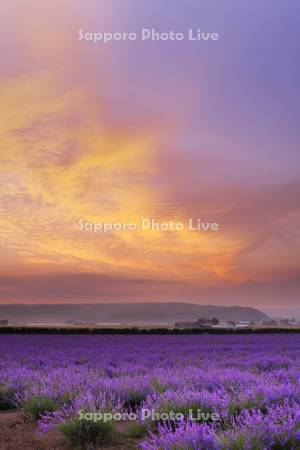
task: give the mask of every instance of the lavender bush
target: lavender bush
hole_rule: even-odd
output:
[[[38,419],[38,429],[43,432],[55,428],[62,429],[64,424],[75,423],[81,411],[118,413],[123,414],[135,413],[137,420],[136,425],[140,435],[147,431],[140,445],[143,450],[244,449],[300,449],[300,335],[275,335],[173,336],[116,335],[82,336],[71,335],[61,336],[8,335],[0,337],[0,409],[16,407],[26,409],[30,406],[32,415]],[[143,410],[152,410],[159,413],[180,412],[183,417],[178,420],[143,420]],[[195,414],[197,410],[217,414],[219,419],[215,421],[192,420],[189,414],[190,409]]]

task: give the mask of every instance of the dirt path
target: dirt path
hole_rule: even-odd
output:
[[[22,412],[18,410],[13,410],[9,411],[0,411],[0,450],[74,450],[68,446],[62,434],[57,431],[52,431],[42,434],[36,432],[36,423],[33,422],[26,418]],[[103,448],[103,450],[133,450],[138,448],[136,440],[130,439],[124,439],[121,443]]]
[[[63,437],[60,433],[54,431],[40,436],[36,431],[36,424],[28,420],[21,411],[11,411],[0,412],[0,450],[69,450],[69,448],[66,444]]]

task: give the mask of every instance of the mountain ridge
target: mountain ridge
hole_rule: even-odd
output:
[[[246,320],[268,320],[269,316],[256,308],[243,306],[198,305],[194,303],[172,302],[149,302],[135,303],[128,302],[124,303],[89,303],[83,304],[78,303],[68,304],[64,303],[60,304],[0,304],[0,319],[4,319],[14,323],[63,323],[69,321],[94,322],[105,323],[118,323],[122,324],[139,322],[160,323],[170,323],[182,320],[196,320],[200,317],[204,316],[210,319],[215,317],[222,321],[233,320],[233,321]]]

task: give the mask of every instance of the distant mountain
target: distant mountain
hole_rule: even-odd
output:
[[[0,319],[6,319],[10,322],[21,323],[53,324],[71,321],[111,323],[119,323],[123,324],[130,323],[171,323],[183,320],[194,320],[204,316],[208,318],[215,317],[222,321],[233,320],[233,321],[246,320],[266,320],[270,318],[260,310],[250,307],[233,306],[229,307],[212,305],[201,305],[186,303],[111,303],[93,304],[88,304],[22,304],[0,305]]]

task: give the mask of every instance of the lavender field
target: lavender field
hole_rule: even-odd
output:
[[[121,435],[124,443],[128,437],[131,443],[128,448],[140,448],[145,450],[164,449],[238,449],[300,449],[300,334],[277,334],[271,335],[170,336],[116,335],[81,336],[35,335],[9,335],[0,337],[0,407],[2,411],[14,408],[21,409],[36,422],[37,433],[46,433],[54,429],[59,430],[72,448],[87,449],[91,448],[110,447]],[[112,416],[114,420],[103,421],[104,414]]]

